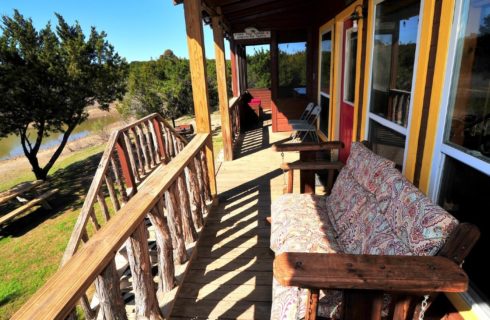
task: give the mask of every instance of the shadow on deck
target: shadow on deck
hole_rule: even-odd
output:
[[[289,138],[287,134],[271,134],[269,124],[248,131],[242,135],[236,149],[236,161],[222,163],[217,179],[220,203],[211,213],[202,234],[196,257],[191,266],[180,291],[172,313],[172,318],[205,319],[269,319],[272,293],[272,269],[273,253],[269,250],[270,227],[264,219],[270,215],[270,206],[273,199],[282,194],[283,182],[282,170],[278,169],[281,162],[281,155],[272,151],[270,147],[273,143]],[[295,154],[288,155],[287,161],[294,160]]]

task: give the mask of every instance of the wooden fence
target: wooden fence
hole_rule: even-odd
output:
[[[105,152],[87,199],[85,210],[78,221],[75,240],[79,233],[83,245],[72,246],[78,241],[73,240],[69,253],[77,251],[71,258],[65,258],[62,268],[14,315],[13,319],[63,319],[71,315],[77,301],[82,301],[87,318],[97,318],[97,312],[103,312],[104,318],[113,318],[126,319],[125,302],[122,297],[120,289],[120,280],[116,267],[115,256],[125,246],[132,279],[132,288],[134,295],[136,318],[141,317],[152,319],[159,319],[163,317],[158,304],[152,270],[157,269],[158,291],[163,292],[171,290],[174,286],[175,277],[173,251],[175,250],[176,263],[181,264],[188,259],[185,244],[196,240],[196,229],[202,226],[206,202],[211,200],[204,147],[209,134],[197,134],[190,143],[185,146],[183,141],[174,134],[170,134],[173,138],[166,141],[174,143],[174,150],[166,155],[174,154],[173,159],[166,164],[156,167],[151,173],[147,173],[144,183],[139,185],[134,184],[130,189],[124,175],[119,178],[120,182],[107,182],[107,167],[114,166],[112,159],[113,152]],[[104,191],[108,193],[114,207],[115,214],[111,216],[108,209],[103,209],[103,214],[107,222],[99,230],[94,213],[92,197],[97,198],[102,208],[106,207]],[[157,250],[157,268],[151,265],[148,243],[148,232],[146,226],[149,222],[154,226]],[[89,307],[86,291],[95,283],[99,304],[95,310]],[[89,216],[97,231],[89,238],[83,223]],[[117,150],[117,142],[124,142],[127,147],[124,129],[113,136],[111,140]],[[147,150],[147,159],[151,160],[149,153],[153,152],[153,160],[159,159],[164,163],[165,155],[158,153],[156,148],[151,151]],[[133,167],[127,162],[128,180],[133,172],[135,181],[142,181],[137,179],[133,168],[142,171],[142,167]],[[105,181],[106,190],[102,191],[95,181]],[[151,117],[141,120],[140,124],[156,119]],[[161,129],[165,130],[163,123],[158,119]],[[133,161],[127,153],[124,158]],[[118,192],[109,190],[118,186]],[[131,148],[123,148],[129,153]],[[128,190],[126,198],[122,195]],[[134,124],[125,129],[134,128]],[[120,165],[125,162],[120,159]]]
[[[155,113],[128,125],[112,133],[93,179],[74,229],[62,259],[62,266],[66,264],[75,253],[82,243],[87,243],[91,237],[119,211],[136,193],[153,171],[158,167],[167,164],[176,157],[188,142],[181,136],[160,116]],[[203,223],[201,218],[205,205],[205,199],[200,194],[196,180],[207,182],[207,167],[202,165],[203,159],[191,163],[185,174],[191,179],[183,180],[179,178],[178,186],[180,194],[192,193],[190,211],[198,228]],[[82,294],[80,303],[87,319],[94,319],[97,312],[91,308],[87,294]],[[168,276],[165,281],[161,283],[161,290],[168,291],[173,285]],[[96,284],[97,293],[99,297],[104,295],[103,283]],[[99,310],[103,310],[101,300],[101,306]],[[207,191],[209,186],[205,185]]]

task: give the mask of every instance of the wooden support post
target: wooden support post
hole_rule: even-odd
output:
[[[126,148],[124,146],[125,142],[123,137],[120,137],[117,142],[116,144],[116,148],[118,155],[124,180],[125,183],[127,187],[132,189],[136,187],[136,183],[134,177],[132,173],[131,168],[128,162],[129,158],[128,152]]]
[[[182,225],[180,215],[178,211],[178,203],[177,198],[178,190],[176,182],[174,182],[165,193],[165,199],[166,201],[165,206],[167,211],[168,223],[171,234],[173,246],[176,251],[176,261],[178,264],[182,264],[186,262],[188,257],[187,256],[182,229]]]
[[[195,158],[194,157],[194,162],[196,169],[196,173],[199,186],[199,194],[201,199],[202,213],[203,215],[207,213],[207,206],[206,201],[207,201],[205,189],[204,179],[201,162],[200,159],[200,154],[197,154]]]
[[[190,204],[189,197],[189,192],[188,192],[185,180],[185,175],[183,172],[177,179],[177,184],[179,191],[179,199],[180,197],[179,206],[181,216],[182,226],[185,241],[188,245],[193,242],[197,239],[197,233],[193,222]]]
[[[317,315],[318,304],[319,298],[319,290],[317,289],[307,289],[307,308],[305,316],[305,320],[315,320]]]
[[[304,193],[315,194],[315,172],[311,170],[303,170],[305,171],[300,171],[300,193]],[[300,161],[311,161],[315,160],[315,156],[316,152],[314,151],[300,151]]]
[[[220,23],[220,17],[215,15],[212,19],[215,54],[215,59],[217,80],[219,101],[219,105],[221,120],[221,126],[223,142],[224,157],[225,161],[233,161],[233,141],[231,127],[229,104],[226,79],[226,64],[224,48],[224,36],[223,29]]]
[[[184,11],[186,23],[187,38],[189,54],[191,77],[196,125],[196,131],[199,133],[210,133],[205,149],[207,160],[207,171],[209,179],[210,190],[213,197],[217,194],[217,189],[215,177],[214,156],[211,134],[211,125],[209,107],[209,100],[207,84],[206,69],[206,62],[204,44],[204,37],[202,23],[202,15],[201,0],[184,0]]]
[[[135,126],[139,142],[140,146],[140,147],[142,151],[144,159],[146,170],[149,171],[151,166],[150,165],[149,155],[148,155],[145,142],[143,136],[144,134],[142,130],[139,126]]]
[[[232,90],[234,96],[236,97],[240,95],[238,88],[237,67],[236,45],[232,39],[229,43],[230,47],[230,51],[231,69]]]
[[[155,228],[156,242],[158,255],[159,277],[159,291],[163,293],[167,292],[173,289],[175,285],[175,271],[173,257],[173,250],[171,237],[169,228],[163,212],[163,208],[159,207],[161,203],[158,203],[154,209],[149,212],[148,216],[152,224]]]
[[[155,290],[155,286],[152,275],[148,244],[147,240],[145,224],[142,222],[126,242],[126,246],[128,254],[128,259],[131,271],[133,282],[133,288],[135,295],[135,311],[137,319],[164,319],[160,311]]]
[[[114,261],[111,261],[100,275],[96,277],[95,284],[100,306],[99,312],[102,312],[103,319],[119,319],[123,320],[127,318],[124,301],[123,301],[120,289],[120,283],[118,273]]]
[[[90,303],[86,294],[85,294],[81,297],[80,302],[80,306],[84,313],[86,320],[92,320],[96,319],[97,316],[95,311],[91,308]],[[77,318],[75,310],[74,311],[69,314],[71,315],[67,318],[69,319],[79,319]]]
[[[144,163],[142,160],[141,149],[141,147],[137,133],[134,127],[129,129],[131,132],[134,138],[135,147],[137,156],[138,164],[138,170],[141,176],[145,174],[145,170]]]
[[[157,118],[154,118],[153,121],[153,126],[155,133],[158,145],[158,149],[160,157],[161,160],[165,162],[166,160],[166,156],[165,149],[163,141],[163,137],[162,132],[160,125],[160,123]]]
[[[186,179],[188,183],[188,189],[191,195],[191,209],[192,213],[193,221],[197,229],[203,227],[203,209],[202,202],[199,185],[197,172],[194,160],[191,160],[188,166],[185,171],[186,175]]]
[[[111,219],[110,218],[109,210],[103,193],[100,189],[99,192],[97,194],[97,200],[100,206],[104,216],[106,222],[107,222]]]

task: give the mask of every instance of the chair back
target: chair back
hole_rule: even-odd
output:
[[[306,120],[310,114],[314,106],[314,103],[312,102],[310,102],[306,107],[300,117],[299,120]]]
[[[306,119],[308,124],[314,124],[317,120],[321,112],[321,106],[318,105],[314,107]]]

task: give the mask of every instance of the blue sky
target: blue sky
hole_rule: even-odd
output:
[[[118,53],[129,61],[155,59],[167,49],[171,49],[178,57],[188,57],[183,5],[174,6],[172,0],[58,0],[0,0],[0,15],[12,15],[14,9],[18,9],[25,17],[31,17],[37,29],[43,28],[50,19],[54,26],[57,22],[54,12],[60,13],[71,25],[77,19],[86,33],[92,25],[100,31],[105,31],[108,35],[109,42],[114,45]],[[206,56],[214,59],[214,50],[212,38],[212,32],[209,26],[205,26]],[[227,48],[227,59],[229,59],[228,41],[224,41]]]

